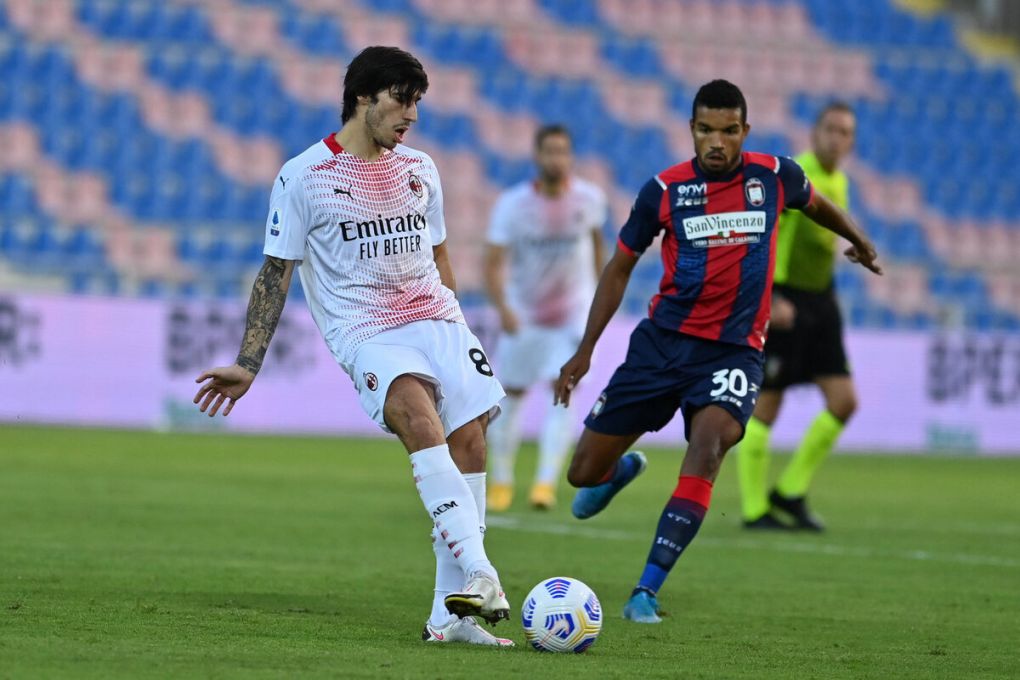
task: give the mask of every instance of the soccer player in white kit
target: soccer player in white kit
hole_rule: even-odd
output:
[[[386,431],[396,434],[408,452],[418,492],[433,524],[433,547],[437,563],[433,609],[421,636],[425,642],[461,642],[508,647],[514,643],[491,635],[471,617],[478,616],[492,623],[509,617],[509,605],[484,547],[486,428],[504,394],[478,341],[465,324],[455,293],[455,282],[447,253],[442,191],[437,170],[430,156],[402,145],[405,134],[417,118],[417,102],[429,87],[421,62],[399,48],[375,46],[364,49],[349,65],[344,80],[342,127],[285,164],[273,186],[266,228],[265,262],[256,279],[249,302],[244,338],[235,365],[207,370],[195,380],[203,384],[194,400],[212,417],[224,403],[224,417],[249,388],[260,369],[283,308],[295,264],[298,270],[311,313],[330,351],[355,384],[365,412]]]
[[[514,461],[521,437],[520,412],[526,390],[538,384],[549,384],[550,394],[561,365],[572,356],[584,330],[588,305],[593,297],[603,257],[602,228],[608,216],[605,194],[595,185],[571,174],[573,162],[570,132],[562,125],[545,125],[535,135],[535,158],[539,177],[512,187],[500,195],[493,209],[487,240],[486,287],[491,301],[499,313],[502,330],[497,350],[497,368],[507,393],[501,418],[493,424],[490,434],[490,484],[488,492],[489,510],[506,511],[512,502]],[[549,509],[555,504],[555,494],[564,459],[574,435],[575,421],[565,405],[551,406],[542,423],[538,440],[539,460],[529,499],[534,508]]]

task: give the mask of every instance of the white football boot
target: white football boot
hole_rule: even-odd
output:
[[[504,647],[512,647],[516,644],[510,639],[496,637],[479,625],[474,618],[468,617],[458,619],[454,618],[444,626],[436,627],[427,621],[422,632],[422,641],[429,643],[440,643],[461,642],[480,645]]]
[[[469,578],[463,591],[450,593],[444,600],[446,608],[452,613],[460,618],[475,616],[479,616],[492,625],[503,619],[509,619],[509,604],[499,583],[491,576],[482,572],[477,572]]]

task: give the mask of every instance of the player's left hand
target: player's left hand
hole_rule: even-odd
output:
[[[561,403],[568,407],[571,393],[583,376],[590,370],[591,355],[580,350],[563,365],[554,387],[554,406]]]
[[[882,268],[876,263],[877,253],[873,245],[869,241],[865,240],[858,245],[854,245],[846,249],[844,253],[849,261],[860,264],[876,274],[882,275]]]
[[[229,415],[235,403],[248,391],[255,377],[253,373],[235,364],[231,366],[209,369],[196,378],[196,383],[204,383],[194,397],[194,403],[199,405],[199,410],[211,417],[215,416],[220,407],[226,402],[226,406],[223,411],[223,417]]]

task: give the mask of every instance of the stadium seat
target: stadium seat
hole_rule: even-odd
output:
[[[258,262],[269,184],[265,179],[285,159],[338,126],[334,82],[326,94],[316,81],[367,40],[408,43],[436,75],[415,135],[445,159],[472,158],[443,169],[449,219],[478,231],[497,188],[531,176],[530,128],[534,123],[563,120],[575,128],[578,159],[598,165],[615,203],[626,204],[650,174],[691,151],[685,122],[693,90],[706,79],[722,74],[742,84],[751,103],[754,131],[747,146],[777,153],[795,153],[818,109],[835,96],[847,96],[857,109],[860,171],[854,171],[854,206],[892,266],[925,266],[934,272],[925,295],[951,303],[1002,300],[1008,285],[990,278],[1020,257],[1020,194],[1006,168],[1020,149],[1020,133],[1009,126],[1020,110],[1009,70],[979,63],[962,48],[946,15],[917,17],[890,0],[835,3],[818,0],[692,0],[682,3],[647,0],[538,0],[528,3],[363,0],[348,6],[296,2],[170,3],[81,0],[64,12],[61,3],[39,3],[27,21],[18,4],[0,8],[0,130],[29,129],[31,141],[17,143],[0,163],[0,198],[8,215],[0,230],[0,258],[13,250],[84,263],[106,256],[95,222],[115,213],[141,231],[160,221],[185,236],[220,225],[231,233],[241,223],[246,237],[205,243],[198,251],[179,241],[182,257],[206,257],[234,268]],[[840,271],[838,285],[851,302],[851,322],[919,328],[933,321],[896,297],[925,296],[891,291],[892,305],[873,299],[857,275]],[[76,212],[53,202],[53,187],[37,190],[24,170],[39,163],[55,165],[61,177],[95,176],[105,180],[98,200],[66,190],[87,205]],[[1017,310],[990,303],[990,309],[964,320],[1003,327]],[[74,290],[110,289],[116,271],[68,279]],[[717,32],[732,49],[672,38],[679,24],[693,37]],[[75,52],[54,37],[73,33],[99,49]],[[188,288],[195,295],[222,293],[231,277]],[[143,54],[142,69],[102,56],[113,46],[119,55]],[[143,282],[140,294],[171,295],[181,287]],[[13,225],[22,222],[77,225],[24,233]],[[232,139],[275,140],[244,152],[223,142]],[[529,26],[545,40],[538,51],[520,27]],[[645,101],[638,116],[625,100]],[[642,310],[644,292],[628,307]],[[654,289],[655,266],[645,275]]]

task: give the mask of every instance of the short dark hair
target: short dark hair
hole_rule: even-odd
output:
[[[692,119],[696,118],[696,112],[699,106],[711,109],[728,109],[739,108],[741,112],[741,122],[747,124],[747,105],[744,96],[739,88],[728,80],[718,79],[702,85],[695,96],[692,106]]]
[[[344,124],[354,116],[357,106],[359,96],[375,96],[379,91],[390,90],[398,101],[409,103],[424,95],[429,85],[427,76],[420,61],[408,52],[396,47],[378,46],[371,46],[362,50],[349,64],[344,78],[343,103],[341,119]]]
[[[572,137],[569,131],[564,125],[557,123],[542,125],[535,133],[534,141],[535,149],[539,150],[547,137],[555,135],[560,135],[565,137],[572,143]]]
[[[824,106],[819,112],[815,120],[815,126],[818,126],[827,114],[831,112],[844,112],[856,116],[856,114],[852,106],[844,100],[833,100]]]

